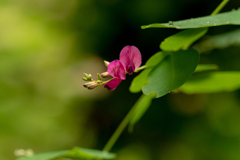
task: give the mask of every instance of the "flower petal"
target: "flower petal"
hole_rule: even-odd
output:
[[[104,84],[104,87],[111,91],[112,91],[120,84],[121,80],[122,79],[116,78],[118,79],[113,79],[108,82]]]
[[[128,46],[130,45],[126,46],[121,50],[120,55],[120,60],[124,66],[124,67],[129,74],[131,75],[135,70],[137,68],[141,65],[142,59],[141,54],[138,48],[134,46]]]
[[[108,66],[107,72],[112,76],[116,78],[122,79],[124,80],[126,79],[126,75],[124,67],[122,63],[118,60],[115,60],[111,62]]]

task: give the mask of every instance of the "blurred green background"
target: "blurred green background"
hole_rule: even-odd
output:
[[[91,90],[83,89],[82,72],[91,73],[96,80],[96,74],[106,71],[103,60],[111,61],[117,59],[122,48],[127,45],[136,45],[140,50],[143,57],[143,64],[151,56],[159,50],[159,44],[167,37],[179,31],[175,29],[154,29],[140,30],[141,25],[159,22],[165,22],[209,15],[222,0],[92,0],[0,0],[0,160],[15,160],[14,150],[31,148],[35,153],[49,151],[70,149],[75,146],[97,149],[102,149],[118,125],[136,101],[141,94],[131,94],[128,89],[135,74],[126,78],[115,91],[111,92],[101,87]],[[240,159],[240,90],[235,92],[200,95],[170,94],[155,100],[140,122],[136,124],[133,133],[124,132],[112,150],[118,154],[117,160],[219,160],[233,160]],[[219,65],[220,70],[240,70],[240,62],[239,45],[220,50],[216,49],[201,55],[201,63],[213,63]],[[213,35],[239,28],[235,26],[223,26],[209,29],[208,35]],[[231,0],[222,11],[228,11],[240,7],[240,0]]]

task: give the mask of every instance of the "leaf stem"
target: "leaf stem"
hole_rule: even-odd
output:
[[[142,70],[146,68],[146,65],[142,66],[134,70],[136,71],[133,72],[140,72],[138,71]]]
[[[230,0],[223,0],[218,6],[211,14],[212,15],[218,14],[222,9],[229,1]]]
[[[116,130],[107,143],[103,149],[103,151],[105,151],[109,152],[119,137],[129,122],[137,106],[138,105],[133,105],[133,107],[131,109],[120,124]]]

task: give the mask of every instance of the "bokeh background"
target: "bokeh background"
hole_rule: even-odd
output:
[[[91,73],[96,80],[97,74],[106,71],[103,60],[111,61],[117,59],[122,48],[127,45],[135,45],[141,50],[144,64],[150,56],[159,51],[159,44],[167,37],[179,31],[175,29],[151,29],[141,30],[141,25],[159,22],[165,22],[209,15],[222,0],[92,0],[0,0],[0,160],[15,160],[14,149],[32,149],[35,153],[42,152],[70,149],[76,146],[97,149],[102,149],[118,125],[142,93],[134,94],[130,93],[128,89],[134,76],[127,76],[127,80],[122,82],[116,90],[111,92],[101,87],[91,90],[83,88],[83,73]],[[240,90],[230,93],[186,95],[182,93],[175,94],[171,93],[163,97],[154,100],[150,108],[135,127],[133,133],[124,132],[111,151],[118,154],[117,160],[219,160],[233,160],[240,159]],[[240,70],[240,62],[239,46],[231,47],[209,51],[201,56],[201,63],[213,63],[219,65],[220,70]],[[213,35],[239,28],[235,26],[223,26],[210,29],[207,35]],[[240,0],[231,0],[222,11],[227,11],[240,7]]]

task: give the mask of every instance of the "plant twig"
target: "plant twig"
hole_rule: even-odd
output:
[[[218,6],[211,14],[212,15],[218,14],[222,9],[229,1],[230,0],[223,0]]]
[[[137,106],[138,105],[133,105],[133,106],[126,116],[125,117],[114,133],[109,140],[103,149],[103,151],[107,151],[107,152],[111,150],[112,147],[115,143],[125,128],[129,122]]]

